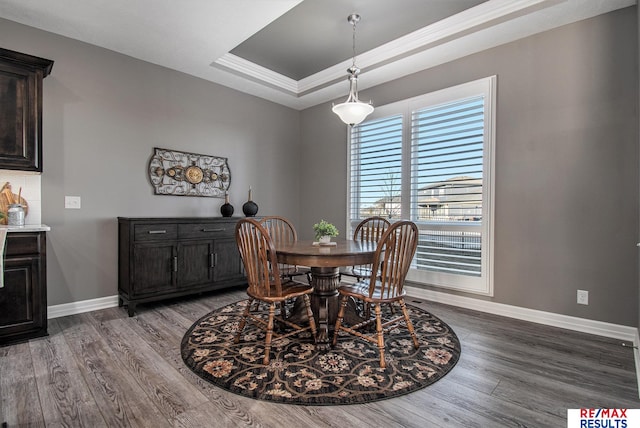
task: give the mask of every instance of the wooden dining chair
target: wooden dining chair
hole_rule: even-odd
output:
[[[340,307],[334,330],[333,345],[337,344],[339,332],[343,331],[377,344],[380,356],[380,367],[386,367],[384,355],[385,347],[383,335],[403,322],[411,335],[415,348],[420,347],[405,304],[404,282],[417,248],[418,236],[418,229],[414,222],[406,221],[399,221],[390,226],[382,236],[377,247],[371,273],[368,279],[352,284],[345,284],[339,287],[338,291],[340,295]],[[355,325],[345,326],[343,318],[349,298],[354,298],[374,307],[375,316]],[[385,313],[384,320],[381,308],[381,304],[400,305],[401,315],[396,316],[393,312]],[[375,334],[368,333],[365,329],[375,322]]]
[[[356,241],[377,243],[391,224],[386,218],[375,216],[362,220],[356,227],[353,234],[353,240]],[[360,265],[350,266],[341,271],[341,275],[351,276],[356,278],[356,281],[360,281],[370,276],[372,269],[372,264],[366,264],[364,265]]]
[[[297,241],[297,233],[292,223],[286,218],[279,216],[265,216],[259,220],[262,226],[266,229],[275,245],[292,243]],[[282,278],[292,279],[296,276],[307,275],[309,269],[302,269],[301,267],[294,265],[279,263],[278,266]]]
[[[353,240],[356,241],[377,243],[391,224],[387,219],[379,216],[374,216],[362,220],[356,227],[353,234]],[[340,276],[346,276],[355,277],[356,282],[369,278],[372,271],[372,264],[365,264],[351,266],[341,269]],[[363,310],[366,318],[370,317],[370,305],[365,304]]]
[[[235,234],[238,247],[245,269],[248,285],[247,292],[249,300],[243,312],[234,341],[239,342],[247,320],[251,320],[260,328],[266,332],[264,357],[263,362],[264,366],[269,363],[272,338],[283,338],[310,330],[314,341],[316,337],[316,326],[311,308],[309,295],[313,292],[313,286],[292,280],[282,281],[276,260],[276,251],[269,233],[259,222],[253,219],[247,218],[239,220],[236,226]],[[306,307],[309,325],[305,327],[289,321],[282,314],[276,317],[276,305],[283,305],[287,302],[298,297],[302,298]],[[274,328],[275,321],[291,329],[287,332],[275,333]],[[252,308],[253,301],[263,302],[269,308],[266,312],[263,305],[256,305]]]

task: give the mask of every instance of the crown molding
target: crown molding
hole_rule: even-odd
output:
[[[230,53],[227,53],[212,63],[211,65],[215,67],[220,67],[250,78],[255,81],[261,82],[270,86],[295,95],[299,95],[299,82],[274,71]]]
[[[500,0],[492,0],[444,19],[366,52],[359,56],[362,68],[369,68],[385,62],[419,52],[426,49],[461,37],[504,21],[512,17],[521,15],[559,4],[568,0],[520,0],[516,1]]]

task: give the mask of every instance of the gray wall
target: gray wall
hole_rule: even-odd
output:
[[[228,157],[232,176],[230,192],[231,201],[239,215],[250,184],[253,189],[253,198],[260,208],[259,214],[284,214],[297,221],[299,216],[299,202],[290,196],[299,193],[296,162],[299,157],[299,112],[208,82],[103,49],[0,19],[0,46],[54,60],[53,73],[44,80],[44,109],[43,139],[44,171],[42,175],[42,220],[53,228],[48,235],[48,300],[51,305],[117,295],[117,216],[161,217],[166,216],[218,216],[223,199],[153,195],[146,169],[154,147],[166,148]],[[64,210],[64,195],[82,196],[82,210]]]
[[[638,261],[636,243],[638,236],[638,43],[636,7],[631,7],[517,41],[385,84],[362,92],[360,98],[382,105],[490,75],[498,75],[496,154],[495,269],[493,301],[523,307],[631,326],[638,325]],[[301,224],[305,231],[321,217],[345,227],[347,164],[346,129],[330,110],[330,102],[304,111],[301,119],[302,157],[308,165],[303,181]],[[576,289],[589,290],[589,306],[576,305]],[[331,160],[328,164],[312,161],[327,157]],[[365,69],[360,80],[367,79]]]

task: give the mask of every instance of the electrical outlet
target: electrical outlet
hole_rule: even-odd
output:
[[[588,291],[584,290],[577,290],[577,303],[580,304],[584,305],[588,305]]]
[[[65,196],[65,208],[68,209],[80,209],[81,207],[81,197],[79,196]]]

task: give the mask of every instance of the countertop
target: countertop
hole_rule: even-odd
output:
[[[7,229],[8,232],[31,232],[50,231],[51,229],[50,227],[44,224],[35,224],[37,225],[14,226],[0,225],[0,229]]]

